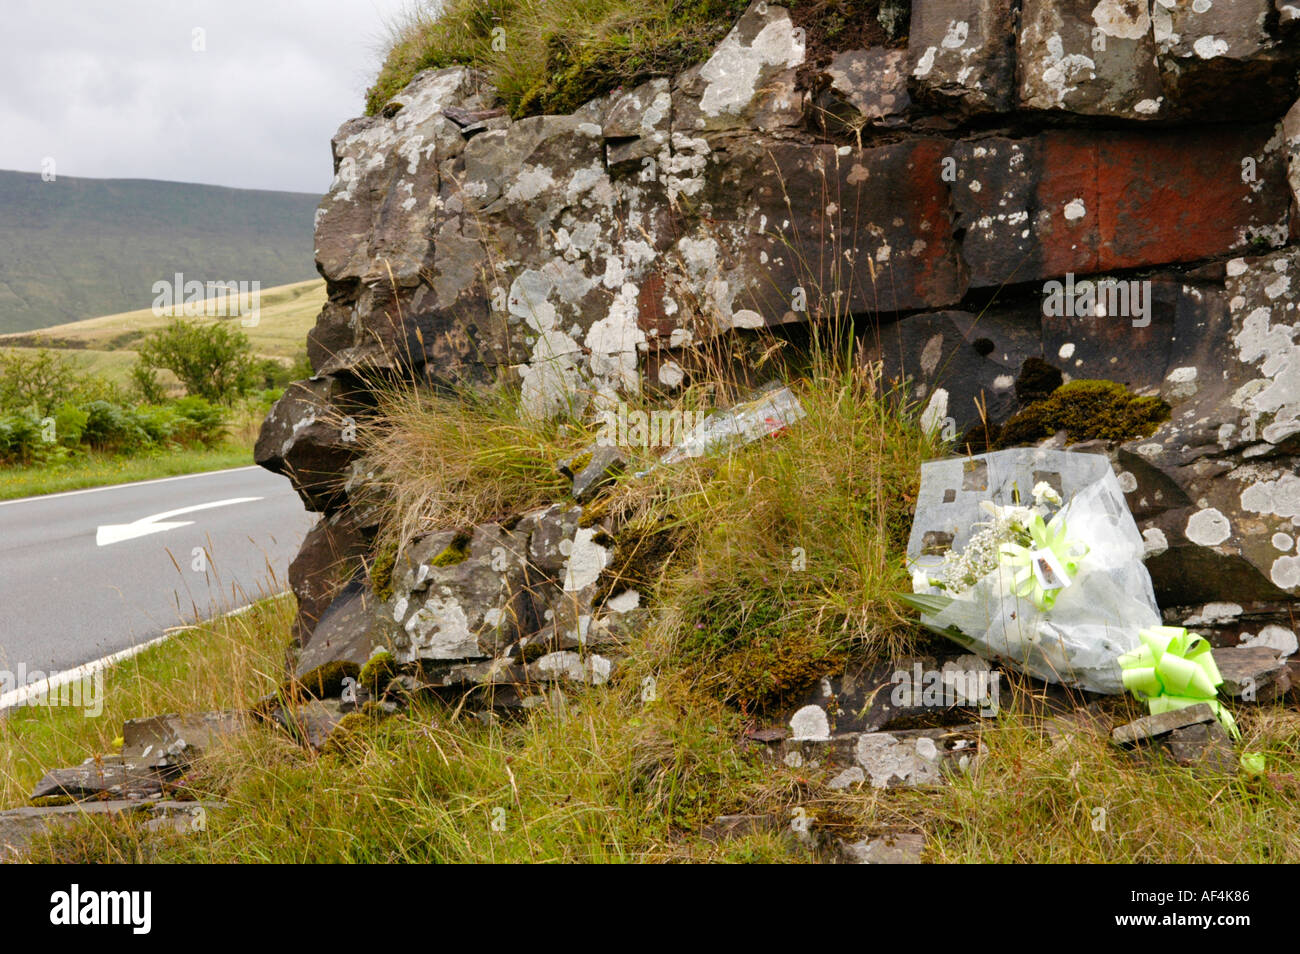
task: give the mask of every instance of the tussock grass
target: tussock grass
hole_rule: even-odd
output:
[[[654,601],[666,608],[660,652],[684,665],[702,688],[747,709],[776,702],[841,665],[850,653],[876,659],[895,657],[916,647],[918,632],[890,596],[909,587],[903,560],[922,459],[940,452],[939,442],[921,430],[911,410],[881,386],[878,367],[855,366],[849,359],[823,352],[806,376],[792,384],[807,416],[777,435],[715,460],[701,460],[693,467],[663,472],[651,513],[638,518],[644,523],[658,519],[677,533],[676,558],[666,567]]]
[[[988,755],[975,774],[961,778],[938,797],[913,794],[901,806],[917,808],[916,816],[929,833],[929,860],[1001,863],[1295,863],[1300,860],[1300,832],[1293,823],[1300,805],[1300,713],[1281,709],[1246,710],[1246,738],[1239,749],[1269,753],[1271,773],[1263,777],[1213,775],[1190,770],[1159,754],[1136,758],[1112,745],[1104,734],[1082,732],[1054,747],[1022,720],[1004,719],[989,736]]]
[[[568,483],[555,467],[558,461],[585,448],[595,439],[595,431],[573,418],[539,421],[522,418],[516,395],[506,389],[462,390],[450,394],[404,385],[388,385],[380,389],[378,411],[358,435],[365,458],[373,466],[386,517],[384,538],[390,546],[439,529],[461,530],[489,520],[500,520],[563,498]]]
[[[663,614],[655,652],[699,679],[700,687],[747,710],[771,704],[842,665],[849,652],[880,660],[907,652],[917,643],[919,631],[890,596],[910,586],[903,561],[922,460],[941,452],[941,442],[920,428],[914,408],[882,384],[879,365],[859,365],[845,335],[822,334],[806,355],[787,361],[778,342],[761,333],[754,348],[767,354],[767,372],[789,382],[807,415],[790,428],[756,443],[665,467],[655,467],[662,448],[622,447],[630,461],[611,495],[589,508],[584,520],[613,516],[618,543],[600,591],[606,597],[632,587]],[[505,388],[449,394],[395,385],[382,392],[375,420],[361,438],[366,459],[378,476],[383,514],[379,562],[414,538],[435,531],[462,531],[486,520],[502,520],[565,498],[569,482],[556,471],[556,462],[592,446],[600,425],[570,417],[542,422],[521,417],[517,396]],[[724,409],[746,394],[713,340],[696,347],[697,383],[658,410]],[[643,395],[631,409],[654,409],[654,399]]]
[[[213,769],[235,782],[226,795],[239,818],[225,835],[220,820],[209,845],[194,844],[197,855],[214,860],[464,862],[616,862],[669,857],[676,820],[691,825],[727,801],[727,786],[747,773],[725,733],[725,713],[712,722],[698,711],[677,721],[664,708],[637,711],[625,693],[614,690],[574,695],[559,711],[539,712],[520,725],[484,726],[472,720],[451,721],[447,708],[425,704],[353,735],[338,754],[309,756],[276,739],[251,736],[216,762]],[[302,792],[317,790],[321,795],[305,799]]]
[[[488,71],[514,116],[569,112],[594,97],[619,86],[631,86],[653,75],[667,75],[706,58],[748,4],[744,0],[446,0],[436,8],[418,3],[389,25],[388,51],[376,81],[367,94],[367,112],[376,113],[421,70],[464,64]]]

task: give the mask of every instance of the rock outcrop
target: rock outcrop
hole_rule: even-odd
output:
[[[850,319],[887,370],[955,438],[985,418],[996,425],[1021,408],[1015,384],[1029,358],[1055,366],[1065,378],[1106,378],[1169,402],[1172,416],[1152,434],[1107,447],[1149,547],[1149,568],[1166,615],[1226,642],[1296,650],[1294,608],[1300,589],[1300,269],[1297,197],[1300,192],[1300,14],[1282,1],[912,0],[909,19],[876,49],[818,50],[784,7],[755,2],[704,64],[597,98],[571,115],[509,119],[485,76],[462,66],[421,73],[377,115],[345,122],[333,142],[336,177],[316,216],[316,257],[330,297],[308,341],[315,377],[294,387],[267,418],[256,459],[292,478],[309,507],[323,514],[292,570],[305,647],[334,600],[349,600],[376,525],[355,437],[373,403],[374,381],[395,378],[441,385],[514,380],[529,414],[598,410],[640,389],[670,391],[691,382],[690,346],[720,335]],[[448,685],[603,678],[589,639],[603,612],[589,601],[603,548],[600,525],[582,526],[577,507],[556,507],[501,526],[417,539],[395,559],[392,594],[369,594],[368,636],[340,640],[352,657],[386,648],[402,662],[422,661]]]

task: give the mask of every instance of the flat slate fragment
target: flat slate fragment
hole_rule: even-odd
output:
[[[1159,738],[1180,729],[1206,722],[1216,721],[1215,715],[1208,703],[1198,703],[1196,705],[1140,718],[1131,723],[1115,728],[1112,733],[1112,741],[1120,745],[1130,745]]]
[[[139,799],[161,795],[164,778],[154,767],[145,763],[124,759],[120,756],[106,756],[96,761],[91,759],[79,766],[56,769],[48,772],[36,785],[29,797],[35,799],[50,796],[68,796],[78,800],[108,795],[116,798]]]
[[[840,856],[845,863],[864,864],[922,864],[921,854],[925,843],[925,836],[917,833],[891,833],[850,843],[840,843]]]
[[[1224,680],[1222,690],[1231,696],[1248,701],[1270,699],[1285,693],[1291,686],[1288,664],[1273,648],[1266,646],[1239,646],[1215,649],[1213,655],[1217,666]]]
[[[206,752],[217,739],[239,731],[245,726],[245,716],[235,711],[210,712],[178,714],[170,713],[148,718],[127,720],[123,727],[123,745],[121,754],[124,759],[154,768],[185,764]]]

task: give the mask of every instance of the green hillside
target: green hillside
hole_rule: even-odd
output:
[[[160,280],[171,282],[176,273],[201,281],[260,281],[263,290],[317,277],[313,261],[313,216],[320,197],[311,194],[250,190],[148,180],[100,180],[60,176],[46,183],[39,175],[0,170],[0,333],[44,328],[87,318],[148,308],[154,300],[153,284]]]

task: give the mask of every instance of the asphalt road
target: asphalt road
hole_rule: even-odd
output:
[[[169,628],[243,606],[261,597],[287,589],[287,566],[313,521],[287,479],[252,466],[238,469],[0,502],[0,669],[51,674],[124,650],[161,635]]]

